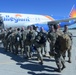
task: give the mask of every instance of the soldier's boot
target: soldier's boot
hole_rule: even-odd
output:
[[[67,67],[62,63],[62,67],[61,70],[62,70]]]
[[[61,64],[56,62],[56,64],[58,68],[56,69],[54,69],[54,71],[59,72],[61,72]]]
[[[7,45],[5,48],[5,52],[9,51],[8,50]]]
[[[59,69],[54,69],[54,71],[61,72],[61,68],[57,68]]]
[[[40,60],[38,57],[35,59],[39,61]]]
[[[15,54],[17,55],[18,54],[18,50],[15,50]]]
[[[65,61],[65,56],[63,56],[63,57]]]
[[[38,63],[41,65],[43,65],[43,60],[42,60]]]
[[[71,58],[69,56],[68,62],[71,63]]]
[[[29,53],[30,52],[27,52],[26,57],[26,59],[31,59],[31,57]]]
[[[12,53],[14,53],[14,49],[12,47]]]

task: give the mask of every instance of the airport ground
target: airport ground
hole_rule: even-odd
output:
[[[23,57],[19,55],[15,55],[9,52],[5,52],[3,48],[2,49],[2,44],[0,44],[1,45],[0,52],[0,75],[76,75],[76,30],[70,30],[70,33],[71,31],[73,35],[73,39],[72,52],[71,50],[72,54],[72,63],[68,63],[67,61],[67,57],[66,56],[66,61],[65,65],[66,63],[66,68],[60,73],[53,71],[55,70],[53,69],[58,67],[56,66],[54,58],[52,58],[44,57],[44,64],[42,65],[38,64],[38,61],[34,59],[37,57],[33,57],[32,59],[28,60],[24,59]],[[49,52],[49,45],[47,41],[47,49]]]

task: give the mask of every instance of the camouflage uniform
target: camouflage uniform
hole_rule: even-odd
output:
[[[65,62],[62,56],[62,51],[61,53],[60,47],[59,40],[57,39],[59,35],[60,35],[64,34],[59,30],[56,30],[55,33],[56,37],[55,46],[55,53],[54,51],[55,55],[55,58],[56,64],[58,68],[59,69],[55,70],[60,72],[62,71],[60,70],[65,68]]]
[[[0,41],[1,39],[4,47],[5,49],[5,44],[6,46],[5,41],[6,31],[5,30],[1,32],[0,35]]]
[[[28,51],[29,49],[28,44],[29,46],[28,42],[29,43],[27,39],[27,35],[29,32],[29,30],[24,30],[23,33],[23,45],[24,49],[23,54],[26,54],[26,57],[29,57]]]
[[[50,44],[50,55],[53,55],[54,47],[56,39],[56,35],[54,31],[49,31],[48,34],[48,40]]]
[[[43,55],[42,54],[45,42],[47,41],[41,38],[41,37],[45,36],[40,32],[39,32],[35,39],[35,44],[37,51],[37,55],[39,56],[37,56],[40,61],[40,64],[43,64]],[[43,41],[42,42],[42,40],[43,40]]]
[[[15,54],[18,54],[19,50],[19,48],[22,49],[22,45],[21,40],[22,36],[21,38],[21,32],[19,28],[18,28],[16,32],[15,33]]]
[[[31,48],[34,43],[35,37],[36,35],[34,30],[31,30],[27,32],[25,43],[26,47],[25,46],[26,50],[25,48],[27,58],[30,58],[31,56],[32,49]]]
[[[14,53],[15,47],[15,33],[14,32],[9,36],[10,46],[10,51]]]
[[[9,37],[12,33],[12,29],[9,30],[8,29],[5,35],[5,49],[6,51],[10,49],[10,44]]]
[[[69,35],[71,41],[70,46],[71,47],[67,50],[68,54],[68,62],[71,63],[71,55],[72,43],[72,33],[71,33],[67,30],[68,31],[63,31],[65,35],[66,34]],[[66,56],[66,52],[64,52],[63,56],[64,60]]]
[[[48,34],[43,28],[42,26],[40,29],[40,34],[45,37],[44,41],[45,41],[42,47],[42,53],[45,57],[47,53],[46,45],[47,46],[46,44],[47,40],[47,34]]]

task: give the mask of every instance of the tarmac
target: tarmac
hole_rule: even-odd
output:
[[[34,57],[33,55],[32,59],[27,60],[20,55],[15,55],[9,52],[5,52],[3,46],[2,48],[2,44],[0,44],[0,75],[76,75],[76,49],[75,51],[76,47],[76,30],[70,30],[71,33],[72,31],[73,37],[73,43],[71,53],[72,51],[72,63],[68,63],[67,60],[68,59],[66,56],[66,63],[65,61],[66,68],[64,70],[63,69],[61,73],[57,72],[54,71],[55,68],[57,68],[55,61],[53,57],[49,58],[50,57],[44,57],[44,64],[42,65],[40,65],[36,59],[35,55]],[[47,41],[47,49],[49,52],[49,44]]]

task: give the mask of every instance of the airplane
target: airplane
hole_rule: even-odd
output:
[[[0,28],[4,28],[15,27],[21,27],[25,26],[26,27],[31,25],[40,26],[45,27],[43,28],[48,28],[47,25],[50,26],[48,25],[59,24],[59,27],[63,27],[66,23],[68,26],[76,23],[76,6],[74,5],[71,10],[70,15],[69,13],[69,17],[61,19],[56,20],[58,19],[55,20],[53,17],[54,16],[42,15],[28,14],[12,13],[0,13]]]

